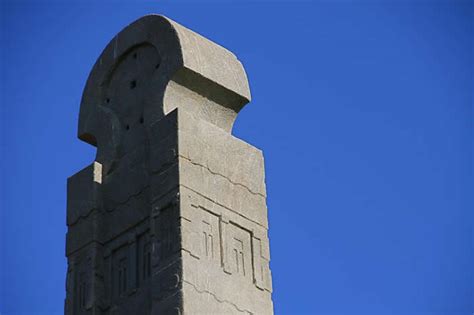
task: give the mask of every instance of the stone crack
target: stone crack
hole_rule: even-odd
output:
[[[111,209],[106,209],[105,208],[106,212],[110,212],[114,211],[118,208],[129,203],[131,200],[137,198],[147,190],[150,186],[151,185],[147,184],[142,189],[137,192],[133,194],[128,195],[126,199],[122,201],[115,202],[115,206]]]
[[[237,305],[227,300],[221,299],[216,295],[213,293],[207,290],[202,290],[192,283],[186,280],[183,280],[183,283],[187,283],[188,284],[192,287],[199,293],[206,293],[211,295],[216,300],[220,303],[226,303],[233,306],[237,311],[248,314],[252,315],[253,313],[247,310],[239,308]]]
[[[186,160],[192,164],[195,165],[199,166],[204,168],[212,174],[215,175],[219,176],[225,179],[231,183],[231,184],[242,187],[252,194],[255,195],[262,196],[260,197],[266,198],[266,196],[261,193],[257,192],[255,192],[245,185],[241,184],[242,183],[235,182],[231,179],[223,175],[212,170],[207,166],[193,161],[187,157],[183,156],[184,155],[180,155],[178,156]]]

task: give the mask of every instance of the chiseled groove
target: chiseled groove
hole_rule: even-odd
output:
[[[147,184],[139,191],[137,193],[128,195],[128,196],[124,201],[118,202],[114,205],[116,206],[111,209],[105,209],[106,212],[112,212],[116,210],[120,207],[127,204],[133,199],[138,198],[141,194],[145,192],[146,189],[150,188],[150,186],[151,185]]]
[[[251,194],[260,196],[266,198],[263,194],[253,191],[248,187],[240,183],[234,182],[229,178],[225,176],[210,169],[209,167],[193,161],[185,156],[179,154],[178,156],[184,159],[190,163],[204,168],[210,172],[211,174],[219,176],[225,179],[234,185],[242,187],[251,193]],[[118,208],[126,204],[133,198],[135,198],[142,194],[147,188],[150,188],[150,184],[147,184],[138,192],[134,194],[130,194],[125,200],[117,202],[114,208],[110,209],[105,209],[106,212],[110,212],[114,211]],[[161,168],[155,171],[150,172],[155,176],[163,174],[174,166],[179,163],[173,162],[169,162],[163,164]],[[87,211],[85,215],[81,214],[73,221],[69,225],[70,227],[74,225],[81,220],[87,218],[95,210],[98,208],[93,208]],[[206,198],[234,212],[247,219],[249,219],[235,211],[211,199],[206,197]],[[192,189],[186,186],[185,187],[192,190]],[[252,220],[250,220],[258,224],[260,224]],[[196,190],[195,192],[199,194]]]
[[[92,207],[84,214],[83,215],[81,211],[81,213],[77,218],[69,223],[68,222],[68,226],[73,226],[79,222],[80,220],[84,220],[88,218],[94,211],[95,209],[97,213],[99,211],[98,208],[94,207]]]
[[[174,161],[170,162],[167,162],[163,163],[159,169],[155,170],[151,169],[150,173],[152,174],[150,175],[158,175],[158,176],[164,173],[170,169],[174,166],[178,165],[178,162]]]
[[[199,260],[200,258],[194,254],[189,250],[184,247],[184,241],[183,243],[182,241],[180,250],[186,253],[192,257]]]
[[[156,270],[153,272],[153,276],[155,276],[162,272],[166,271],[167,269],[172,268],[172,266],[181,261],[182,261],[182,257],[179,249],[175,251],[169,254],[170,256],[171,257],[167,259],[173,259],[169,261],[168,261],[166,265],[162,265],[159,263],[151,267],[155,267]],[[159,270],[158,268],[159,266]]]
[[[130,202],[131,199],[136,198],[142,194],[146,189],[150,187],[150,185],[145,185],[140,191],[135,194],[132,194],[127,197],[124,201],[117,203],[115,207],[109,210],[110,209],[105,209],[105,211],[109,213],[114,211],[121,207],[129,202]],[[76,224],[81,220],[87,219],[94,211],[94,210],[99,211],[97,208],[92,208],[91,210],[87,211],[86,215],[80,215],[73,221],[68,226],[72,226]]]
[[[189,187],[183,184],[181,184],[179,185],[191,191],[208,200],[238,215],[243,218],[256,224],[266,229],[268,228],[264,225],[254,220],[249,218],[225,205],[222,204],[216,201]],[[196,205],[194,203],[191,205],[196,206],[198,206],[199,208],[200,204]]]
[[[252,315],[253,313],[247,310],[239,308],[236,304],[230,301],[218,298],[215,294],[209,291],[202,289],[204,290],[200,290],[197,286],[192,283],[188,281],[183,279],[183,283],[187,283],[188,284],[192,287],[199,293],[201,294],[204,293],[210,294],[214,299],[220,303],[226,303],[232,305],[236,310],[240,312],[245,313]]]
[[[147,184],[138,192],[134,194],[131,194],[123,201],[116,203],[115,207],[111,209],[105,209],[106,212],[112,212],[123,206],[129,202],[132,198],[136,198],[142,194],[145,190],[151,187],[151,185]],[[95,207],[87,211],[85,215],[82,214],[78,216],[75,220],[71,222],[68,226],[72,226],[78,223],[80,220],[85,219],[91,215],[94,211],[94,210],[99,211],[99,209]],[[153,197],[151,198],[151,202],[147,203],[149,205],[153,204],[152,203],[157,201],[164,197],[169,193],[173,191],[177,187],[174,187],[169,190],[163,193],[158,197]],[[155,175],[160,175],[166,171],[166,169],[158,174],[155,173]]]
[[[134,194],[132,194],[128,195],[126,199],[122,201],[120,201],[116,203],[114,208],[110,209],[104,209],[108,212],[111,212],[124,205],[128,203],[132,198],[137,197],[142,194],[145,190],[151,187],[151,186],[150,182],[141,188],[141,190]],[[174,162],[172,163],[167,163],[163,165],[160,169],[154,172],[152,170],[151,175],[155,176],[159,176],[161,175],[170,169],[175,165],[178,163]],[[166,191],[162,196],[168,193],[170,191]]]
[[[264,198],[266,198],[266,196],[261,193],[252,191],[250,188],[243,184],[234,181],[224,175],[223,175],[212,170],[207,166],[193,161],[189,158],[180,154],[178,156],[184,159],[194,165],[196,165],[204,168],[210,172],[211,174],[219,176],[225,179],[231,183],[231,184],[242,187],[251,193],[251,194],[260,196]]]
[[[81,250],[89,245],[94,242],[99,244],[103,246],[112,241],[119,238],[122,234],[119,234],[114,237],[104,240],[99,241],[94,239],[89,241],[73,251],[69,254],[68,255],[76,253],[76,252]],[[148,218],[145,218],[137,222],[133,225],[127,228],[123,231],[124,233],[125,234],[139,226],[148,220]]]
[[[66,252],[67,256],[70,256],[85,248],[90,245],[94,243],[98,244],[102,246],[105,244],[97,240],[91,240],[89,241],[78,248],[70,252]]]

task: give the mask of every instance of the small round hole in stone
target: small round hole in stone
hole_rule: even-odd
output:
[[[137,84],[136,80],[132,80],[130,83],[130,89],[134,89],[137,85]]]
[[[144,122],[144,118],[142,117],[141,116],[139,120],[140,124],[143,124]]]
[[[137,53],[134,53],[133,55],[133,59],[137,59]]]
[[[127,124],[125,127],[126,130],[128,131],[130,128],[131,127]]]

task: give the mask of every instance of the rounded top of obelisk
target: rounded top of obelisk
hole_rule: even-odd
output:
[[[135,125],[149,126],[177,107],[230,132],[238,112],[251,98],[247,77],[243,66],[233,53],[196,33],[163,16],[154,14],[144,16],[127,26],[110,41],[92,68],[84,90],[80,107],[78,137],[82,140],[98,147],[98,157],[114,155],[123,141],[123,134],[134,129]]]

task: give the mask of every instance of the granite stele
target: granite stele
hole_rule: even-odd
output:
[[[90,74],[81,101],[77,137],[97,148],[96,161],[68,179],[67,223],[68,227],[66,253],[68,261],[65,308],[65,314],[273,314],[266,199],[263,156],[260,150],[231,135],[232,127],[238,113],[251,98],[244,67],[231,52],[165,17],[157,15],[147,15],[134,22],[114,37],[99,57]]]

